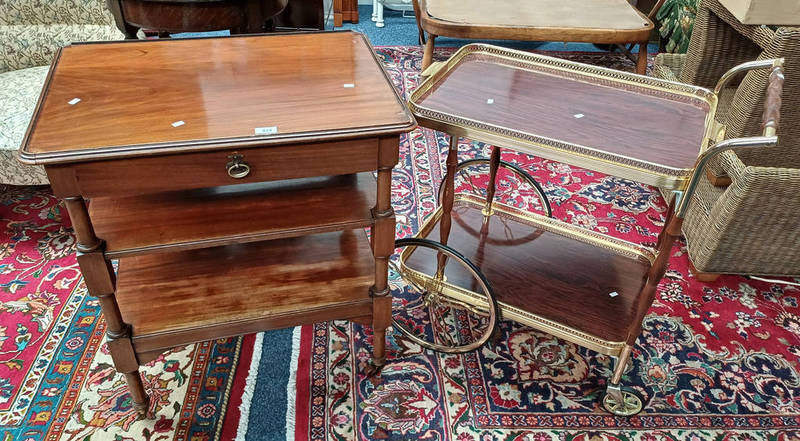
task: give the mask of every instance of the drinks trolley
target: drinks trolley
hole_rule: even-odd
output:
[[[775,146],[783,79],[782,59],[757,61],[741,64],[724,75],[713,90],[488,45],[472,44],[459,49],[448,61],[431,66],[425,73],[430,75],[410,97],[408,104],[420,125],[450,134],[450,143],[438,209],[422,226],[416,238],[398,240],[396,255],[391,266],[402,287],[400,308],[394,308],[393,327],[422,347],[455,354],[475,349],[489,341],[500,316],[618,359],[602,400],[604,408],[615,415],[630,416],[642,410],[643,400],[634,389],[621,385],[621,379],[657,287],[666,270],[672,245],[680,233],[682,221],[708,161],[724,151]],[[673,196],[655,250],[549,218],[550,207],[539,184],[517,167],[499,160],[503,147],[672,190]],[[725,127],[714,120],[719,90],[740,74],[753,69],[770,69],[761,136],[724,140]],[[499,173],[502,169],[539,198],[545,215],[534,213],[495,199]],[[493,145],[491,158],[457,162],[458,141],[461,136]],[[469,167],[483,166],[485,190],[455,192],[458,176],[470,178]]]

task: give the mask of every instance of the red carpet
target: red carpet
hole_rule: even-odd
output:
[[[699,283],[688,274],[685,250],[678,244],[624,381],[648,399],[644,413],[630,419],[611,417],[596,406],[611,367],[611,359],[505,322],[499,344],[466,356],[442,356],[425,353],[392,334],[388,365],[380,378],[370,381],[360,375],[358,364],[370,356],[370,330],[345,322],[324,323],[302,328],[293,431],[298,440],[312,439],[553,440],[605,439],[642,440],[683,439],[796,440],[800,423],[800,377],[796,368],[800,349],[799,290],[737,277],[723,277],[713,284]],[[115,374],[103,342],[104,327],[97,300],[87,296],[74,259],[74,238],[64,211],[46,188],[8,187],[0,197],[4,239],[0,244],[0,439],[27,440],[193,440],[234,439],[241,421],[239,409],[253,351],[253,336],[202,343],[167,353],[143,369],[157,419],[141,421],[134,413],[121,376]],[[503,159],[520,164],[544,184],[559,219],[639,243],[652,243],[661,226],[665,203],[652,188],[542,159],[509,153]],[[400,164],[395,169],[393,202],[398,215],[398,236],[410,236],[433,209],[447,143],[442,135],[421,128],[403,139]],[[380,48],[381,54],[396,85],[406,94],[416,86],[421,54],[419,48]],[[250,427],[244,439],[286,439],[261,430],[259,411],[269,411],[262,402],[245,401]],[[569,58],[621,67],[631,67],[619,55],[568,53]],[[461,157],[489,154],[486,146],[464,144]],[[286,391],[286,384],[273,384],[275,389]]]

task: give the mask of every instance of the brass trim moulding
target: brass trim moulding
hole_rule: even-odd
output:
[[[49,91],[53,77],[63,54],[64,48],[58,48],[50,67],[17,155],[18,160],[24,164],[33,165],[59,164],[95,160],[100,160],[173,154],[187,152],[198,152],[231,149],[243,149],[266,146],[343,140],[375,136],[392,136],[409,132],[417,127],[417,121],[400,94],[370,41],[363,33],[351,30],[336,30],[328,33],[348,33],[356,35],[363,41],[379,68],[384,79],[393,92],[396,101],[401,107],[405,122],[379,126],[369,126],[353,128],[284,133],[269,135],[249,135],[197,140],[189,140],[123,145],[101,148],[77,149],[44,153],[30,153],[29,144],[45,100]],[[250,38],[263,38],[321,33],[314,31],[262,34],[253,34],[213,37],[194,37],[180,40],[204,40]],[[82,45],[169,44],[169,39],[155,40],[129,40],[74,43],[66,46]]]
[[[677,168],[610,153],[590,147],[566,142],[491,124],[428,108],[419,104],[443,78],[449,74],[462,60],[468,57],[494,61],[519,69],[553,75],[576,80],[590,81],[595,84],[641,93],[656,97],[701,105],[706,108],[705,129],[701,143],[698,147],[698,156],[716,137],[714,119],[718,101],[716,95],[708,89],[565,60],[556,58],[483,44],[470,44],[461,48],[452,56],[434,69],[429,69],[430,76],[412,93],[407,105],[421,125],[454,135],[514,149],[523,152],[617,176],[621,176],[651,185],[672,189],[681,189],[686,185],[694,168]]]
[[[510,217],[519,222],[566,237],[603,248],[628,258],[644,261],[652,265],[656,257],[649,248],[567,224],[562,221],[533,213],[524,212],[495,201],[493,205],[495,210],[493,215],[498,216]],[[625,346],[625,341],[609,341],[583,331],[546,318],[529,311],[498,301],[502,318],[514,321],[605,355],[618,356]],[[443,287],[443,294],[458,300],[472,304],[478,308],[487,307],[478,294],[445,281],[436,283]],[[424,284],[431,279],[428,275],[408,267],[406,262],[415,249],[409,246],[400,254],[400,265],[403,270],[415,283]],[[441,205],[424,223],[416,237],[427,237],[442,215],[443,210]],[[463,194],[456,194],[454,205],[471,205],[480,210],[484,206],[479,198]]]

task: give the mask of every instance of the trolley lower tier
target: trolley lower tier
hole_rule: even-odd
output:
[[[637,298],[645,283],[654,255],[647,249],[631,243],[598,234],[555,220],[496,204],[485,222],[483,211],[484,202],[467,195],[456,195],[452,213],[452,225],[446,243],[476,265],[491,283],[503,319],[516,321],[604,354],[618,356],[624,346],[629,330],[638,329],[639,323],[635,323]],[[408,249],[401,257],[405,272],[422,276],[435,273],[436,260],[431,259],[415,259],[413,249]],[[449,295],[456,296],[467,293],[474,278],[465,271],[449,271],[444,285]],[[440,241],[441,206],[421,229],[417,236]]]

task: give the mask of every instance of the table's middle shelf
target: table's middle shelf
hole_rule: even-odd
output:
[[[329,176],[161,193],[121,198],[96,198],[91,201],[89,208],[97,236],[106,241],[106,256],[110,259],[155,252],[191,249],[368,227],[374,222],[371,210],[375,203],[376,181],[370,172],[349,175]]]

